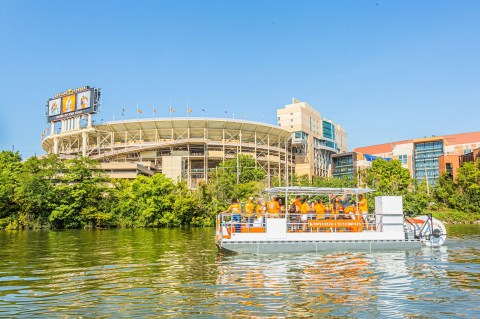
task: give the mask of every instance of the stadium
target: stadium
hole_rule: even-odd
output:
[[[265,170],[268,182],[275,177],[284,182],[288,172],[292,172],[292,158],[290,150],[291,132],[268,124],[242,120],[206,118],[161,118],[157,119],[149,119],[114,121],[78,129],[68,130],[47,136],[41,144],[46,153],[56,153],[65,158],[81,155],[100,160],[103,169],[110,173],[111,177],[124,178],[133,178],[138,174],[150,175],[160,172],[175,180],[186,180],[189,187],[195,188],[199,181],[208,180],[208,173],[215,169],[221,161],[233,158],[238,154],[247,154],[255,158],[258,166]]]

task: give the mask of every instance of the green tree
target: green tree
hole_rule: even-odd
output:
[[[227,203],[232,197],[237,197],[242,200],[246,199],[249,196],[257,194],[264,185],[264,180],[266,175],[262,168],[258,167],[255,160],[252,156],[241,154],[234,158],[223,162],[209,175],[209,181],[214,196],[221,202]]]
[[[436,186],[433,190],[433,195],[437,203],[449,208],[455,208],[459,206],[458,202],[459,200],[458,187],[451,175],[444,173],[439,178],[437,181]]]
[[[162,174],[156,174],[150,178],[143,176],[139,176],[134,180],[130,182],[126,181],[117,181],[115,182],[119,200],[117,206],[113,209],[120,219],[120,225],[126,227],[171,227],[181,225],[182,221],[180,217],[176,215],[173,208],[176,197],[176,187],[172,180],[166,177]]]
[[[407,193],[410,183],[410,173],[408,169],[402,167],[400,161],[396,160],[390,160],[388,161],[377,157],[372,163],[372,167],[366,171],[365,181],[369,187],[376,190],[375,195],[403,195]]]
[[[199,205],[200,216],[191,222],[193,226],[209,226],[214,224],[215,218],[217,212],[226,208],[225,202],[220,202],[215,194],[216,192],[212,184],[203,182],[199,184],[198,188],[195,190],[194,195]]]
[[[409,215],[416,215],[423,214],[425,210],[428,206],[432,200],[432,196],[427,193],[427,186],[425,180],[420,183],[415,179],[412,179],[411,191],[407,192],[404,196],[403,200],[404,208],[405,213]]]
[[[15,189],[19,183],[19,177],[22,167],[21,158],[18,152],[2,151],[0,154],[0,228],[10,227],[11,228],[18,228],[11,223],[15,220],[15,216],[18,210],[18,207],[15,201],[14,194],[15,196]]]
[[[83,157],[78,157],[65,162],[65,167],[61,181],[55,186],[55,195],[59,200],[58,204],[52,211],[49,217],[51,223],[54,228],[109,227],[112,219],[110,190],[107,186],[108,179],[99,169],[97,161]]]
[[[458,196],[457,203],[457,208],[461,209],[465,211],[476,212],[480,212],[480,187],[479,183],[480,171],[478,167],[474,162],[466,162],[458,169],[457,174],[457,192]]]
[[[19,184],[15,189],[15,200],[18,206],[18,217],[19,227],[26,228],[39,228],[47,226],[49,223],[48,217],[51,212],[58,203],[58,199],[55,193],[55,184],[63,170],[63,164],[56,155],[49,155],[40,159],[36,157],[31,157],[23,163],[22,171],[18,176]]]

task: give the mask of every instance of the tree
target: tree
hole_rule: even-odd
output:
[[[412,180],[411,190],[405,194],[403,199],[404,209],[405,213],[409,215],[417,215],[422,214],[432,200],[432,196],[427,193],[427,186],[424,180],[420,183],[415,179]]]
[[[14,216],[18,210],[18,207],[14,199],[15,188],[18,186],[19,180],[19,175],[21,172],[22,167],[21,158],[18,152],[2,151],[0,154],[0,228],[10,227],[12,221]]]
[[[212,187],[212,191],[217,199],[221,202],[227,202],[233,197],[237,197],[241,199],[245,199],[250,196],[258,194],[260,190],[264,185],[265,173],[262,168],[256,166],[256,160],[250,155],[239,154],[233,159],[227,160],[221,163],[209,176],[209,182]]]
[[[19,175],[18,179],[19,181],[18,185],[15,189],[15,200],[18,206],[18,213],[19,227],[26,228],[34,227],[39,228],[43,227],[49,223],[48,217],[52,210],[58,203],[58,198],[55,194],[55,185],[64,168],[63,163],[56,155],[50,155],[42,158],[32,157],[27,160],[23,163],[22,171]]]
[[[436,186],[433,191],[433,195],[437,203],[439,203],[445,207],[454,208],[458,207],[459,196],[457,195],[458,191],[458,187],[450,174],[444,172],[437,181]]]
[[[132,181],[116,181],[115,185],[118,192],[118,203],[114,208],[114,212],[119,215],[120,222],[120,226],[131,227],[162,227],[177,226],[181,225],[182,221],[175,213],[173,207],[176,196],[176,187],[172,180],[166,177],[162,174],[156,174],[149,178],[142,176],[138,176]]]
[[[457,186],[457,192],[458,196],[456,208],[472,212],[480,212],[480,187],[479,183],[480,171],[478,167],[474,162],[466,162],[458,169],[456,182]]]
[[[396,160],[388,160],[377,158],[372,163],[372,167],[367,170],[366,173],[365,180],[368,186],[376,190],[375,195],[403,195],[407,193],[410,183],[410,173],[408,169],[402,167],[400,161]]]
[[[59,183],[55,186],[55,196],[60,200],[51,213],[49,219],[54,228],[69,228],[96,227],[104,227],[109,226],[112,219],[110,195],[111,192],[107,186],[108,178],[98,169],[98,162],[84,157],[78,157],[65,162],[65,167]]]

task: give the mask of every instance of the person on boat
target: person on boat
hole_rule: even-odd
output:
[[[328,209],[330,212],[330,219],[337,219],[338,215],[337,204],[336,198],[334,194],[331,194],[330,197],[330,203]]]
[[[297,213],[297,208],[300,208],[298,207],[297,207],[296,202],[295,200],[291,200],[290,203],[289,210],[289,214],[293,214]]]
[[[344,217],[344,208],[342,198],[341,196],[337,196],[335,200],[336,202],[336,207],[338,214],[338,218],[343,219]]]
[[[264,215],[265,209],[266,209],[262,198],[258,198],[256,207],[255,208],[256,215],[259,222],[263,227],[264,225]]]
[[[317,199],[316,203],[315,201],[314,209],[316,214],[316,218],[317,220],[321,220],[325,219],[325,212],[327,209],[327,208],[320,199]]]
[[[309,206],[306,198],[303,198],[301,201],[301,209],[300,207],[301,216],[302,230],[305,231],[307,227],[308,219]]]
[[[241,231],[241,223],[240,225],[241,219],[241,206],[238,202],[237,198],[232,198],[231,203],[228,209],[222,212],[222,213],[226,213],[230,211],[232,215],[232,222],[236,222],[235,228],[237,232]]]
[[[353,198],[352,194],[348,194],[345,192],[341,199],[343,207],[344,207],[344,212],[345,218],[356,219],[356,215],[357,211],[356,207],[353,204]]]
[[[301,208],[301,197],[302,196],[298,195],[295,200],[296,211],[297,213],[300,212]]]
[[[279,216],[280,205],[274,196],[272,196],[267,204],[267,210],[269,218],[278,218]]]
[[[345,207],[344,210],[345,217],[348,218],[355,220],[357,219],[357,210],[355,206],[353,205],[352,205]]]
[[[308,201],[309,210],[308,215],[308,220],[311,220],[316,218],[316,214],[314,206],[315,206],[315,200],[313,199],[309,200]]]
[[[278,200],[279,205],[280,217],[284,218],[286,211],[286,207],[284,203],[283,204],[283,200],[284,199],[280,198]]]
[[[367,199],[362,195],[364,194],[359,194],[358,197],[358,206],[359,212],[362,216],[368,230],[369,225],[368,224],[368,204]]]
[[[251,227],[252,225],[253,227],[253,218],[254,210],[253,197],[249,197],[247,202],[245,205],[245,214],[247,225]]]

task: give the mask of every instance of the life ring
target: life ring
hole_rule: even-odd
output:
[[[409,221],[405,223],[405,227],[407,231],[415,231],[416,235],[420,238],[423,244],[427,246],[436,247],[442,246],[446,240],[446,229],[443,223],[439,220],[435,218],[431,217],[431,222],[429,221],[430,217],[423,215],[414,218],[406,219]],[[412,230],[412,224],[414,228]]]

